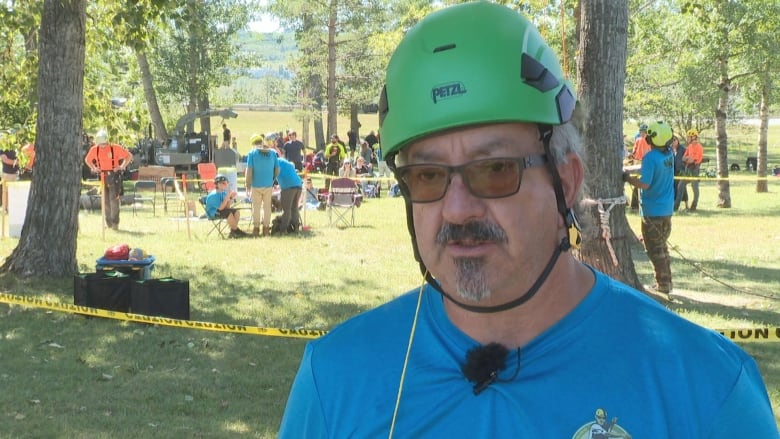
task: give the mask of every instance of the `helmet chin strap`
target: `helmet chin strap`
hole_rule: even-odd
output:
[[[413,223],[412,204],[404,186],[401,181],[397,179],[404,197],[406,208],[407,226],[412,239],[414,255],[420,266],[421,272],[430,285],[450,301],[459,307],[468,311],[478,313],[495,313],[513,309],[525,303],[535,295],[547,279],[555,265],[561,253],[573,248],[578,249],[581,242],[580,228],[573,210],[567,207],[563,191],[562,183],[555,162],[552,158],[549,145],[552,134],[552,127],[548,125],[538,125],[544,151],[548,158],[547,162],[555,193],[558,212],[563,218],[567,234],[556,247],[542,272],[528,291],[524,294],[515,299],[505,303],[493,306],[480,306],[463,303],[444,291],[425,265],[420,255]],[[390,166],[395,170],[395,156],[387,157]]]

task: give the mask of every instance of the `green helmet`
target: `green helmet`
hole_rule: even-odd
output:
[[[646,139],[651,143],[651,145],[659,148],[668,147],[671,143],[673,136],[673,131],[669,125],[662,121],[658,121],[649,124],[647,131],[647,135]]]
[[[383,150],[386,156],[396,153],[411,141],[445,129],[478,124],[516,121],[553,125],[562,124],[570,120],[576,101],[571,85],[565,80],[556,56],[529,21],[517,12],[503,6],[486,2],[476,2],[452,6],[430,14],[408,32],[397,48],[388,65],[385,86],[380,97],[379,114]]]

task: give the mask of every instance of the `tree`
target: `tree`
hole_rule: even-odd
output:
[[[45,0],[39,33],[38,110],[36,149],[36,171],[32,182],[25,222],[18,245],[0,268],[24,276],[43,276],[64,277],[77,273],[76,252],[81,160],[80,149],[83,103],[83,77],[85,54],[86,0]]]
[[[312,2],[305,0],[276,0],[269,3],[269,11],[276,15],[286,27],[295,31],[302,57],[297,62],[304,70],[303,78],[308,81],[299,87],[314,106],[314,111],[321,107],[322,78],[325,78],[325,103],[327,110],[327,135],[338,134],[337,117],[340,107],[348,109],[355,103],[362,104],[366,102],[345,102],[340,98],[339,93],[348,89],[349,78],[355,78],[350,74],[345,74],[348,70],[347,64],[360,62],[348,55],[355,53],[354,47],[361,46],[366,49],[362,53],[369,51],[368,42],[372,36],[380,31],[385,23],[381,13],[385,8],[380,0],[331,0],[319,2]],[[318,131],[315,117],[315,141],[317,145],[326,143],[323,134]],[[381,71],[384,64],[380,61],[377,70]],[[373,99],[374,102],[379,98],[377,91]]]
[[[626,1],[582,0],[581,5],[579,54],[577,66],[577,78],[579,101],[586,115],[586,121],[583,132],[583,145],[587,153],[587,172],[586,185],[591,201],[586,200],[583,207],[583,224],[591,226],[585,228],[580,256],[584,261],[615,278],[622,280],[641,289],[631,256],[630,246],[635,240],[626,220],[625,211],[624,184],[621,173],[623,154],[622,127],[623,104],[628,30],[628,5]]]

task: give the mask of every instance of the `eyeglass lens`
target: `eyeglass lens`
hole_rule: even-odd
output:
[[[420,164],[398,167],[398,173],[407,188],[412,202],[423,203],[436,201],[444,197],[454,172],[461,175],[464,184],[473,195],[482,198],[502,198],[516,193],[519,189],[524,169],[542,166],[546,163],[546,155],[533,155],[528,157],[516,158],[492,158],[473,161],[457,166],[449,166],[437,164]]]

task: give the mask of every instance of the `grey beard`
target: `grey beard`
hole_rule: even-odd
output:
[[[456,285],[456,290],[459,296],[466,300],[478,302],[489,298],[492,293],[489,286],[485,266],[485,262],[483,258],[458,258],[454,260],[456,267],[455,277]]]

